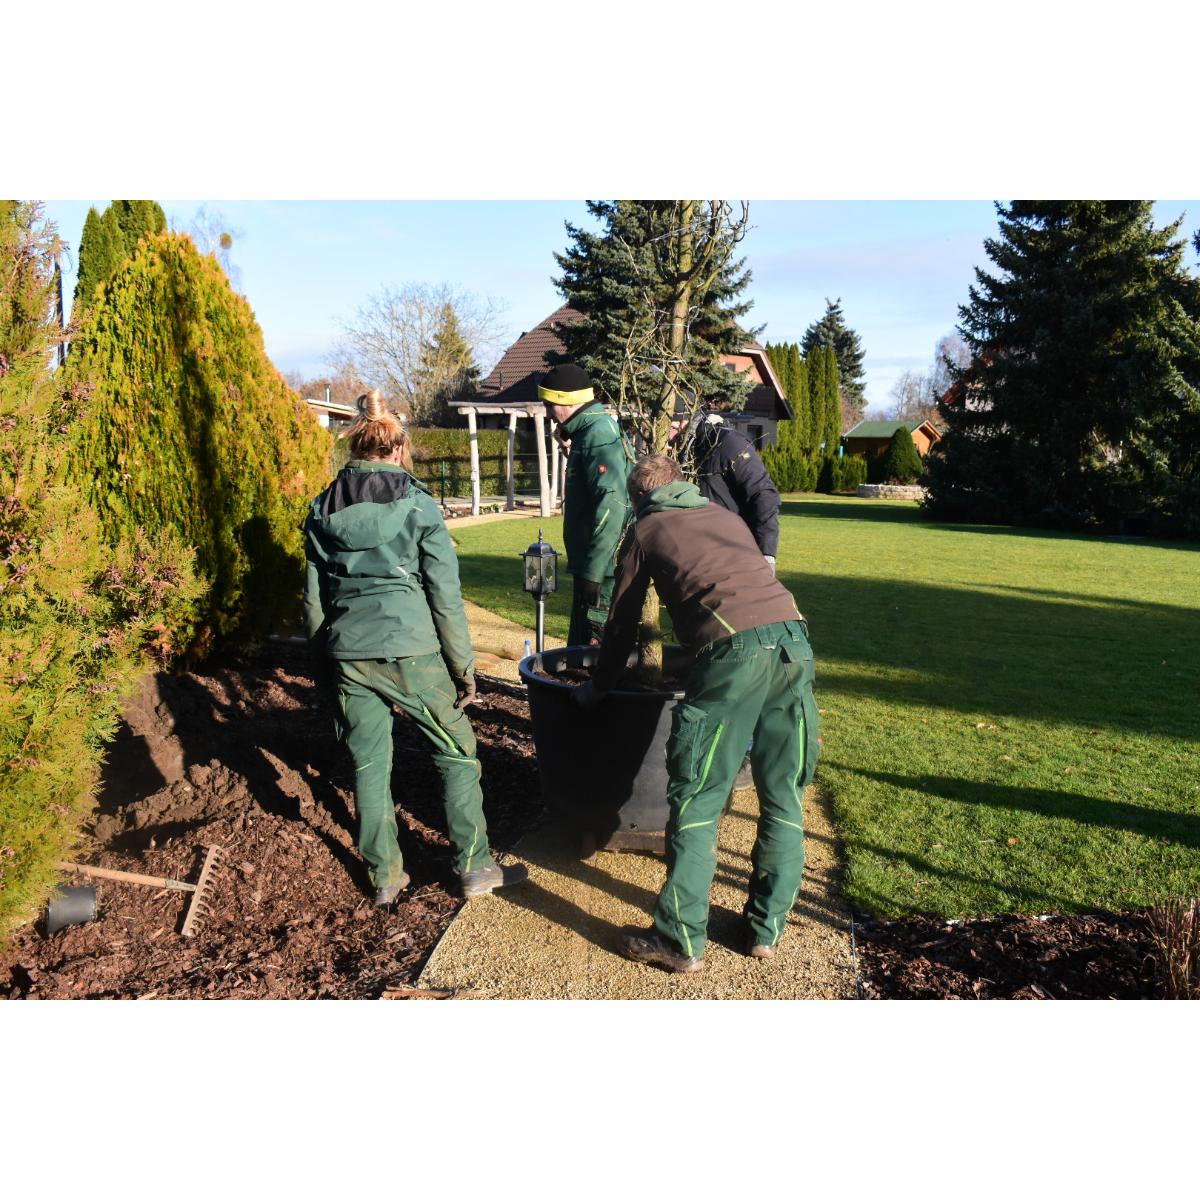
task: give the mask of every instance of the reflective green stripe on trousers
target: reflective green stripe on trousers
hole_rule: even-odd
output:
[[[359,823],[359,851],[368,865],[373,883],[380,887],[397,880],[403,869],[391,788],[393,703],[411,717],[428,741],[443,784],[448,833],[455,848],[455,866],[460,874],[492,865],[483,810],[475,736],[465,712],[454,708],[456,693],[440,653],[388,661],[341,661],[337,662],[340,729],[356,765],[355,797]]]
[[[802,798],[816,768],[818,720],[813,691],[813,658],[802,623],[788,620],[726,637],[700,653],[688,677],[685,698],[675,707],[669,750],[668,878],[654,910],[655,927],[690,956],[704,955],[720,818],[749,741],[753,737],[751,760],[760,809],[745,916],[756,941],[773,945],[780,939],[804,876]]]

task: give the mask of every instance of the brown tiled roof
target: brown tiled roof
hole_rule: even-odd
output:
[[[537,386],[541,376],[550,368],[549,355],[564,353],[565,347],[556,331],[564,325],[580,320],[584,314],[565,303],[532,330],[522,334],[505,353],[501,359],[480,385],[478,393],[472,398],[457,402],[458,407],[474,405],[538,405]],[[753,411],[769,414],[778,419],[788,419],[793,415],[772,368],[764,348],[754,339],[747,339],[739,353],[752,355],[759,360],[760,373],[767,378],[751,394],[754,401]]]
[[[560,327],[580,319],[582,314],[565,303],[532,330],[522,334],[506,352],[494,369],[481,383],[478,394],[472,399],[474,404],[538,404],[537,385],[539,377],[549,369],[548,356],[552,353],[562,353],[566,348],[555,331]]]

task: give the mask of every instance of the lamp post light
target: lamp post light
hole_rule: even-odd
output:
[[[534,596],[536,605],[536,652],[541,653],[544,647],[544,620],[545,598],[557,590],[557,553],[552,546],[545,542],[540,528],[538,540],[524,552],[524,590]]]

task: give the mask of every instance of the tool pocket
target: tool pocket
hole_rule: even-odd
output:
[[[673,780],[691,781],[697,777],[704,733],[708,717],[706,710],[680,702],[674,709],[672,716],[672,732],[667,754],[668,772]]]

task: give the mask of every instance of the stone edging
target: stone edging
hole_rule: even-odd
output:
[[[925,498],[926,493],[924,488],[918,485],[876,484],[859,484],[856,491],[857,497],[877,499],[900,499],[921,500]]]

